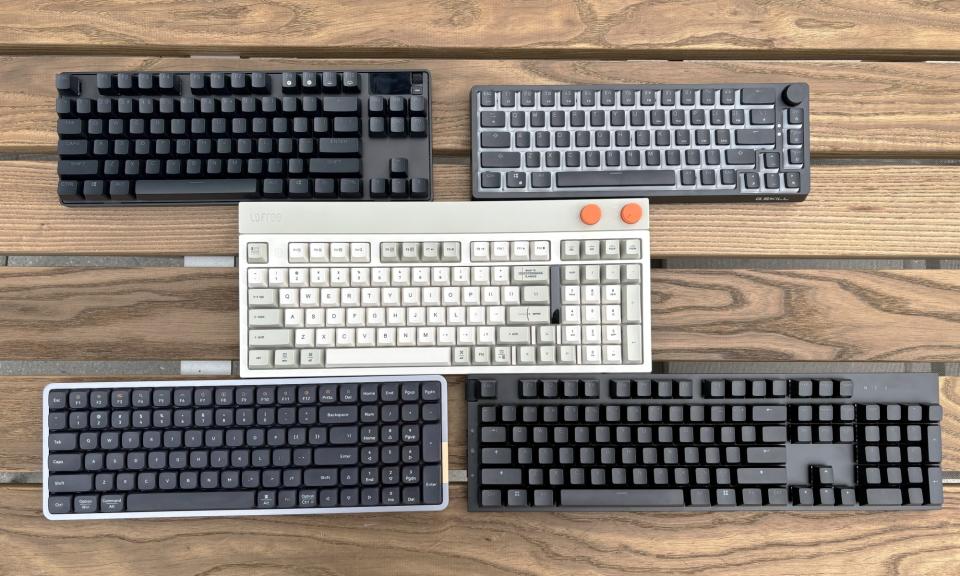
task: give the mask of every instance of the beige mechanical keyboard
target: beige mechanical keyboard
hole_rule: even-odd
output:
[[[475,374],[511,372],[641,372],[650,370],[649,237],[646,200],[603,199],[590,202],[578,200],[499,202],[438,202],[408,206],[396,203],[354,205],[340,204],[248,203],[240,204],[240,301],[241,377],[417,374],[428,372]]]

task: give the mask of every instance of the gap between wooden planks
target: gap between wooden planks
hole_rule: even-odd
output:
[[[432,98],[431,122],[434,152],[439,155],[468,154],[470,149],[470,87],[481,84],[631,84],[654,83],[806,82],[810,84],[811,149],[815,156],[957,157],[960,150],[960,64],[865,62],[731,61],[686,61],[682,62],[634,61],[629,62],[524,60],[353,60],[172,58],[25,56],[0,58],[0,77],[7,79],[0,87],[0,152],[54,154],[57,146],[54,75],[64,71],[183,70],[421,69],[430,70]]]
[[[801,203],[652,204],[651,211],[652,255],[656,258],[685,256],[714,257],[958,258],[960,253],[960,175],[960,166],[905,165],[887,166],[815,165],[812,170],[813,192]],[[64,207],[58,204],[56,163],[51,161],[0,161],[0,213],[4,214],[0,235],[0,254],[164,255],[203,254],[235,255],[238,251],[236,208],[231,206],[119,207]],[[471,180],[469,164],[435,164],[433,185],[436,200],[469,200]]]

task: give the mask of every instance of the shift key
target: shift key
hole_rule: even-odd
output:
[[[99,173],[99,160],[61,160],[58,164],[58,174],[62,176],[72,176],[95,175]]]
[[[359,174],[361,171],[361,162],[359,158],[312,158],[309,163],[309,171],[313,174]]]
[[[317,149],[320,154],[350,155],[356,155],[360,153],[360,144],[358,138],[317,138]]]
[[[786,463],[786,447],[747,447],[747,463]]]
[[[59,474],[57,475],[50,475],[48,479],[48,488],[51,493],[64,492],[86,492],[92,490],[93,484],[93,474]]]
[[[488,168],[519,168],[521,165],[521,154],[518,152],[483,152],[481,155],[481,167]]]

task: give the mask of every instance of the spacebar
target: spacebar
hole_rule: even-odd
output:
[[[660,170],[634,170],[630,171],[617,171],[605,172],[599,171],[559,172],[556,176],[556,187],[600,187],[604,186],[615,187],[638,186],[671,186],[675,184],[675,172]]]
[[[645,506],[684,507],[683,491],[679,489],[641,489],[625,490],[603,489],[578,489],[574,490],[561,490],[561,506],[620,506],[624,507],[635,506]]]
[[[179,201],[202,200],[238,200],[259,198],[256,179],[209,179],[205,180],[140,180],[135,182],[135,194],[137,198],[144,200],[174,200]]]
[[[230,510],[252,509],[256,507],[256,491],[224,491],[222,492],[164,492],[128,494],[126,502],[126,512],[185,511]]]
[[[375,349],[361,348],[326,349],[325,368],[351,367],[408,366],[449,366],[451,362],[451,349],[447,347],[433,347],[431,348],[395,348],[389,349],[379,348]]]

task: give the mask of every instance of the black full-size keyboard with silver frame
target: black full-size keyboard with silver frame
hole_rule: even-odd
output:
[[[941,418],[937,374],[581,374],[478,376],[467,377],[469,510],[478,511],[568,510],[840,510],[861,509],[910,510],[941,508],[943,501]]]
[[[47,385],[43,393],[43,513],[49,519],[104,519],[246,515],[432,511],[444,509],[448,502],[447,463],[447,384],[440,375],[385,377],[72,383]]]
[[[486,200],[499,199],[622,197],[646,197],[653,201],[801,201],[810,192],[809,91],[805,83],[784,84],[753,84],[490,86],[476,86],[471,90],[473,198]]]

